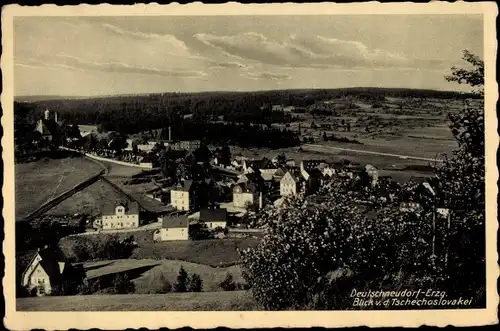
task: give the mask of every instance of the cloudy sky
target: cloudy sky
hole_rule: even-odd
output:
[[[443,77],[452,65],[462,65],[461,52],[464,48],[482,57],[483,49],[482,16],[464,15],[359,15],[325,16],[233,16],[93,17],[17,17],[14,22],[15,95],[58,95],[77,96],[184,91],[189,92],[227,90],[239,91],[296,88],[381,87],[398,87],[458,90],[462,87],[446,82]]]

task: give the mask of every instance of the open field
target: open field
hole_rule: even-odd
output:
[[[20,298],[16,300],[16,309],[19,311],[186,311],[190,310],[207,311],[234,311],[259,310],[259,307],[251,297],[249,293],[245,291],[235,291],[233,292],[212,292],[190,293],[149,294],[117,295],[101,295],[79,296],[50,297]]]
[[[62,215],[79,213],[82,214],[88,214],[94,216],[99,215],[106,204],[113,204],[126,200],[126,197],[119,194],[107,183],[101,179],[100,180],[65,200],[47,212],[47,214],[56,215]]]
[[[186,270],[189,275],[195,273],[199,275],[203,282],[203,291],[209,292],[222,291],[220,284],[224,279],[228,272],[232,274],[235,283],[244,283],[239,266],[232,266],[224,268],[214,268],[206,265],[174,260],[155,260],[147,259],[143,260],[129,259],[122,260],[102,261],[97,264],[92,262],[88,263],[84,263],[84,267],[89,269],[87,272],[87,278],[94,278],[116,273],[125,273],[130,272],[134,273],[135,270],[141,270],[137,277],[133,279],[135,286],[135,293],[142,294],[155,293],[155,289],[160,288],[162,277],[172,285],[175,281],[181,266]]]
[[[15,164],[15,170],[16,174],[15,181],[16,211],[16,219],[21,219],[46,202],[88,178],[96,174],[102,169],[100,165],[83,157],[75,156],[75,157],[55,159],[45,158],[29,163]]]
[[[152,231],[142,231],[140,232],[131,232],[116,234],[120,238],[125,238],[133,236],[138,245],[133,252],[130,258],[135,259],[146,259],[161,260],[166,259],[183,261],[213,266],[222,266],[234,263],[240,259],[237,250],[255,246],[261,241],[258,239],[246,239],[242,238],[228,239],[217,239],[193,241],[169,241],[154,243],[153,238]],[[77,242],[81,242],[86,245],[92,245],[93,241],[104,240],[105,236],[112,236],[108,234],[101,234],[89,236],[73,236],[62,238],[58,244],[69,259],[74,256],[73,248]]]

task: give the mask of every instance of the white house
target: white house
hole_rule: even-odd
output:
[[[137,202],[129,202],[127,203],[120,203],[113,207],[112,205],[107,205],[103,208],[101,220],[103,230],[114,229],[137,228],[140,226],[139,211],[139,206]]]
[[[289,171],[281,178],[280,183],[280,195],[283,196],[292,195],[296,195],[300,189],[301,178],[293,174]]]
[[[214,229],[219,227],[223,228],[227,228],[227,209],[223,208],[210,209],[206,208],[200,210],[199,220],[205,223],[208,229]]]
[[[189,220],[186,214],[171,214],[163,217],[162,222],[162,227],[154,232],[153,236],[153,240],[156,241],[185,240],[189,240]]]
[[[61,283],[67,271],[71,266],[66,260],[66,259],[60,250],[59,250],[45,248],[38,251],[34,254],[21,275],[21,285],[29,291],[36,290],[36,295],[40,296],[50,294],[55,286]]]
[[[192,180],[184,180],[183,184],[178,186],[170,191],[171,195],[171,205],[176,209],[182,211],[188,211],[193,208],[194,200],[194,188]]]
[[[252,183],[237,183],[233,188],[233,203],[234,207],[240,208],[244,208],[258,204],[259,208],[263,207],[262,206],[262,193],[260,193],[256,185]]]

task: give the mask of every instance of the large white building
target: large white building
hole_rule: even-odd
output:
[[[136,228],[140,226],[139,211],[139,206],[137,202],[129,202],[127,203],[120,203],[115,206],[110,205],[106,205],[102,213],[102,218],[101,222],[103,230],[113,229]]]
[[[183,184],[178,186],[170,191],[171,195],[171,205],[176,209],[182,211],[188,211],[193,208],[194,200],[194,188],[192,180],[184,180]]]

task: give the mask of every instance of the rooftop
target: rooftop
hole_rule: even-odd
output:
[[[189,225],[189,220],[187,215],[185,214],[171,214],[163,217],[162,222],[162,228],[187,228]]]
[[[219,221],[226,221],[227,217],[227,209],[223,208],[210,209],[206,208],[208,209],[201,209],[200,212],[199,220],[202,221],[206,222]]]

